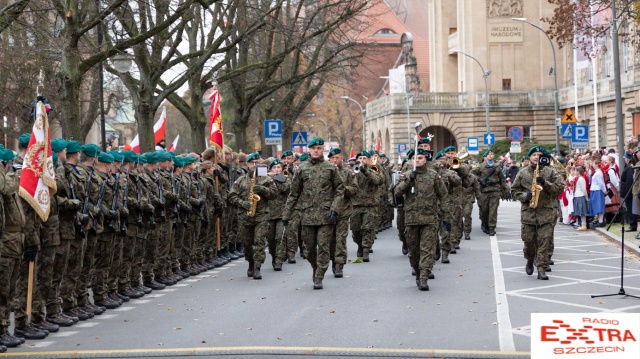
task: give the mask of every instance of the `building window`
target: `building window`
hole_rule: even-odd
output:
[[[502,79],[502,90],[505,91],[510,91],[511,89],[511,79]]]
[[[375,36],[390,36],[397,35],[393,30],[386,28],[379,30],[378,32],[373,35]]]

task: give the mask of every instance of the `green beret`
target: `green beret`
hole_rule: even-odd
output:
[[[114,161],[117,162],[122,162],[124,157],[121,153],[115,150],[114,150],[107,152],[110,154],[114,157]]]
[[[12,161],[15,157],[15,156],[14,152],[8,149],[3,149],[1,150],[0,151],[0,160],[3,161],[7,162],[8,161]]]
[[[20,134],[18,141],[21,146],[26,148],[27,147],[28,147],[31,136],[31,134],[26,133],[21,135]]]
[[[378,155],[383,158],[387,158],[386,154],[383,153],[383,154]]]
[[[182,159],[184,166],[191,164],[193,164],[195,162],[195,158],[191,156],[184,156],[186,157],[182,157]]]
[[[444,150],[442,150],[438,152],[435,157],[436,160],[440,159],[440,158],[445,156]]]
[[[101,152],[98,156],[98,161],[104,163],[113,163],[114,161],[114,157],[110,154],[105,152]]]
[[[61,138],[56,138],[52,140],[51,141],[51,148],[53,152],[59,152],[63,150],[67,147],[68,141],[65,140]]]
[[[168,152],[169,156],[170,154],[171,159],[173,159],[177,157],[177,154],[174,152]]]
[[[308,147],[312,147],[318,145],[324,145],[324,141],[322,138],[318,137],[316,137],[309,141],[308,146]]]
[[[247,162],[250,162],[255,160],[259,160],[260,158],[260,154],[256,152],[249,154],[247,158]]]
[[[447,146],[449,147],[445,147],[442,152],[445,153],[450,151],[454,151],[454,152],[456,151],[456,147],[454,146]]]
[[[0,149],[5,149],[4,145],[0,144]]]
[[[418,144],[430,144],[431,140],[431,138],[429,137],[421,137],[421,138],[418,142]]]
[[[379,152],[376,150],[373,150],[369,151],[372,156],[375,154],[375,155],[379,155]]]
[[[281,156],[281,159],[288,156],[293,156],[293,154],[292,150],[287,150],[283,151],[283,152]]]
[[[538,152],[540,152],[544,154],[546,150],[541,146],[540,146],[537,145],[530,148],[527,154],[527,157],[530,157],[533,153]]]
[[[427,155],[427,151],[421,148],[419,148],[417,149],[417,153],[418,155],[422,155],[426,156]]]
[[[402,160],[402,165],[400,166],[404,166],[408,160],[408,158],[407,160],[406,158]]]
[[[57,153],[55,152],[52,153],[52,158],[54,166],[56,164],[57,164],[59,159]]]
[[[137,163],[140,164],[146,164],[147,162],[147,161],[146,157],[142,155],[138,155],[137,158]]]
[[[482,156],[483,158],[487,156],[489,153],[493,153],[492,149],[490,148],[488,148],[483,154]]]
[[[564,158],[560,158],[558,161],[563,164],[566,162]]]
[[[420,147],[417,151],[417,154],[425,156],[427,161],[432,161],[433,159],[433,151],[429,150],[425,150],[421,148]]]
[[[148,152],[144,154],[145,160],[146,158],[146,163],[151,164],[156,164],[160,161],[159,160],[155,152]]]
[[[299,157],[299,161],[302,162],[306,161],[306,160],[308,157],[309,156],[308,153],[304,153]]]
[[[82,154],[83,153],[87,156],[91,157],[95,157],[99,155],[100,151],[100,149],[97,145],[93,144],[86,144],[81,147]]]
[[[124,157],[124,162],[137,162],[138,158],[138,156],[135,152],[131,150],[127,150],[122,152],[122,156]]]
[[[282,162],[280,160],[276,159],[272,161],[271,162],[268,167],[269,171],[273,166],[278,165],[282,165]]]
[[[162,150],[163,151],[156,151],[156,154],[159,160],[159,162],[167,161],[171,161],[172,159],[170,152]]]
[[[364,150],[360,151],[356,156],[356,158],[361,156],[365,156],[369,158],[371,157],[371,155],[368,151]]]
[[[414,156],[415,152],[415,150],[414,149],[410,149],[407,153],[407,157],[409,160]]]
[[[67,148],[67,152],[68,154],[77,153],[81,151],[82,149],[82,145],[79,141],[73,140],[68,140],[66,148]]]
[[[343,153],[341,152],[343,151],[339,148],[333,148],[329,151],[328,158],[330,158],[335,155]]]
[[[184,163],[183,159],[179,157],[176,157],[173,159],[174,167],[184,167]]]

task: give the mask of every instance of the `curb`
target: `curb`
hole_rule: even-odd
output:
[[[622,243],[622,238],[612,233],[608,232],[604,229],[600,228],[596,228],[596,232],[597,231],[604,236],[617,243],[621,245]],[[630,243],[626,238],[626,233],[625,235],[625,243],[624,245],[627,250],[633,252],[635,255],[640,256],[640,248],[634,243]]]

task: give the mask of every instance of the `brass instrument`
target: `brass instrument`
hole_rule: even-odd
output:
[[[462,161],[463,160],[469,156],[469,152],[465,149],[457,153],[455,157],[450,158],[449,163],[451,169],[456,169],[460,168]]]
[[[286,177],[290,176],[289,175],[288,166],[284,166],[284,167],[281,174]]]
[[[373,162],[373,163],[369,165],[369,169],[373,170],[376,174],[378,174],[380,173],[380,169],[377,163],[377,156],[376,158]]]
[[[544,189],[540,185],[536,183],[536,180],[539,176],[539,163],[538,163],[535,170],[534,171],[531,189],[532,197],[529,206],[529,208],[537,208],[540,192]]]
[[[250,205],[250,207],[247,212],[247,216],[250,217],[254,217],[256,214],[257,205],[260,200],[260,196],[254,193],[254,187],[256,183],[256,172],[254,171],[251,181],[251,183],[249,191],[248,201]]]

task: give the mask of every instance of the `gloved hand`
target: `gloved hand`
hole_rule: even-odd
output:
[[[533,195],[530,191],[529,193],[527,193],[525,200],[522,202],[526,203],[529,203],[531,200]]]
[[[360,167],[360,172],[364,174],[365,173],[368,171],[368,166],[367,166],[363,164],[361,164]]]
[[[254,193],[258,194],[262,194],[267,192],[268,191],[266,187],[261,185],[255,185],[254,188]]]
[[[26,247],[23,254],[23,257],[27,262],[31,262],[35,261],[38,252],[38,248],[37,245],[31,245],[27,247]]]
[[[331,224],[335,224],[337,222],[337,218],[338,214],[332,208],[329,213],[329,223]]]
[[[70,199],[68,200],[70,208],[71,209],[80,209],[82,205],[82,203],[80,200],[76,199]]]
[[[129,216],[129,212],[127,208],[120,208],[119,211],[118,211],[121,218],[127,218]]]
[[[289,224],[289,219],[285,218],[283,218],[282,221],[284,227],[287,227]]]
[[[415,181],[415,180],[417,176],[417,172],[415,171],[413,171],[411,172],[409,177],[411,181]]]
[[[246,210],[249,210],[250,206],[250,203],[247,201],[243,201],[241,205],[242,208]]]
[[[544,186],[545,182],[546,182],[544,178],[542,177],[537,177],[536,180],[537,184],[541,185],[539,186]]]
[[[154,213],[155,209],[151,204],[147,203],[143,205],[143,211],[147,213]]]
[[[199,198],[198,201],[198,206],[200,206],[204,205],[205,201],[204,198]]]
[[[108,214],[108,215],[110,219],[114,219],[118,218],[118,212],[115,210],[110,210]]]
[[[214,169],[213,174],[215,177],[219,177],[221,174],[220,170],[218,169]]]
[[[452,227],[451,228],[451,223],[447,221],[443,221],[442,224],[447,231],[450,232]]]

